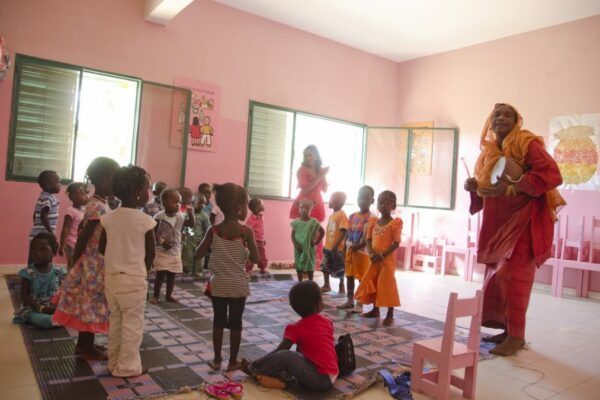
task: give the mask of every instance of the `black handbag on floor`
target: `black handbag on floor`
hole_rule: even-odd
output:
[[[338,342],[335,347],[336,355],[337,353],[339,372],[339,377],[344,376],[349,374],[353,372],[356,367],[356,363],[353,342],[351,338],[349,333],[339,336]]]

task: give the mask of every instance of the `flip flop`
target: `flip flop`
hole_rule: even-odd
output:
[[[221,400],[226,400],[230,398],[230,394],[221,389],[221,386],[217,384],[210,384],[205,387],[204,391],[209,397],[214,398]]]
[[[394,399],[401,400],[413,400],[412,394],[410,390],[410,384],[407,385],[407,378],[410,383],[410,375],[403,374],[397,377],[395,377],[388,371],[384,369],[378,372],[382,377],[384,381],[384,385],[387,387],[390,394]]]
[[[238,400],[242,398],[244,394],[244,390],[243,385],[235,381],[231,380],[229,380],[229,381],[217,384],[221,390],[227,393],[233,397],[234,399]]]

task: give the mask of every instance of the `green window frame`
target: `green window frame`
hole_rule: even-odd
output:
[[[13,87],[6,172],[6,180],[15,181],[36,182],[39,172],[45,169],[55,169],[63,178],[63,182],[71,182],[74,173],[78,124],[79,102],[84,72],[114,77],[137,82],[137,89],[134,122],[131,160],[135,160],[139,124],[140,96],[142,82],[140,78],[20,54],[16,54]]]
[[[245,177],[244,183],[250,194],[254,196],[259,196],[264,199],[281,200],[292,200],[293,187],[292,187],[295,160],[294,154],[298,152],[296,148],[297,142],[297,130],[298,116],[304,116],[344,124],[362,129],[361,139],[362,143],[359,179],[361,184],[364,180],[365,162],[365,150],[367,130],[367,126],[363,124],[278,106],[251,100],[249,106],[248,128],[246,154]],[[280,169],[263,163],[274,158],[278,163],[277,167],[283,168],[283,174],[287,176],[288,187],[286,193],[274,194],[273,191],[278,182],[284,183],[276,178],[268,176]],[[268,148],[264,146],[269,138],[279,140],[280,148]],[[259,109],[265,110],[267,114],[259,123],[257,114]],[[286,133],[292,137],[282,141],[280,135],[286,135],[285,129],[291,130]],[[348,200],[351,201],[356,196],[348,194]],[[257,186],[258,181],[263,183],[262,188]],[[258,126],[262,121],[262,133]],[[269,189],[263,190],[266,185]],[[287,123],[282,120],[287,118]]]
[[[391,158],[383,168],[393,169],[397,174],[395,187],[386,183],[384,187],[374,189],[379,190],[386,189],[393,190],[397,195],[397,205],[402,207],[445,210],[453,210],[455,206],[458,144],[458,129],[441,127],[414,128],[392,127],[371,127],[363,124],[351,122],[254,101],[250,101],[249,108],[245,177],[245,186],[251,194],[267,199],[280,200],[292,200],[292,179],[296,138],[297,116],[304,115],[362,127],[363,132],[360,181],[361,185],[371,183],[364,181],[380,173],[369,169],[369,161],[378,159],[377,152],[369,153],[370,140],[376,138],[376,134],[389,135],[379,145],[388,143],[398,150],[398,155]],[[424,133],[428,135],[430,148],[429,153],[425,152],[425,163],[429,165],[426,172],[418,171],[417,165],[423,158],[421,139]],[[273,194],[274,190],[283,185],[287,173],[289,185],[285,194]],[[356,193],[346,193],[349,203],[355,198]],[[269,148],[266,144],[270,141],[279,141],[276,145]],[[291,140],[281,138],[291,134]],[[284,152],[290,153],[287,157],[282,156]]]

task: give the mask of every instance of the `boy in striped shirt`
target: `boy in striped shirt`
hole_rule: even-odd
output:
[[[61,188],[60,177],[56,171],[48,170],[43,170],[38,177],[38,183],[42,191],[35,205],[33,217],[33,225],[29,237],[30,242],[38,233],[46,231],[55,234],[59,213],[59,202],[53,194],[59,193]]]

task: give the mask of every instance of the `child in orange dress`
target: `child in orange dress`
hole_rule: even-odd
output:
[[[361,315],[368,318],[378,318],[380,314],[379,307],[388,307],[387,314],[382,326],[391,326],[393,322],[393,308],[400,306],[400,300],[395,278],[395,251],[399,245],[403,221],[399,218],[392,218],[391,213],[396,207],[396,195],[390,191],[384,191],[378,196],[377,207],[381,215],[376,221],[370,220],[367,230],[366,245],[371,263],[356,292],[354,298],[362,304],[374,304],[373,310]]]

